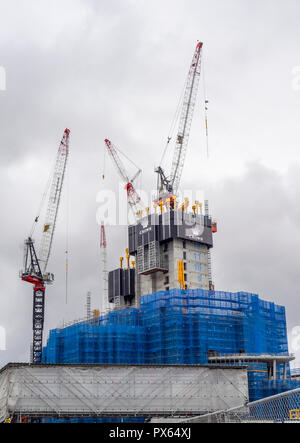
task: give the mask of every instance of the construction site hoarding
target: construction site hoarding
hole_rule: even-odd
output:
[[[198,365],[190,366],[178,365],[49,365],[9,364],[0,371],[0,423],[9,417],[21,415],[46,417],[77,416],[145,416],[198,415],[248,403],[248,394],[247,371],[245,367],[222,367]]]

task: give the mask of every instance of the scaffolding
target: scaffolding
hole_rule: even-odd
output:
[[[43,353],[44,363],[92,363],[121,364],[207,364],[211,355],[236,354],[236,353],[251,354],[288,355],[285,308],[259,299],[258,295],[242,292],[235,293],[218,291],[173,289],[169,291],[161,291],[141,297],[139,309],[129,308],[111,312],[90,322],[86,321],[61,329],[52,330]],[[278,392],[299,387],[298,380],[284,379],[284,373],[289,376],[289,365],[283,370],[282,365],[277,367],[277,379],[269,385],[267,363],[250,363],[248,376],[250,400],[253,401]]]
[[[21,417],[54,421],[71,419],[81,421],[106,421],[115,416],[115,421],[122,421],[122,417],[129,417],[138,421],[154,416],[187,415],[197,415],[227,407],[235,407],[248,401],[246,369],[241,367],[224,368],[220,367],[168,365],[170,366],[135,365],[33,365],[21,364],[9,364],[0,371],[0,423],[10,418],[14,421],[21,421]]]
[[[160,243],[157,241],[152,241],[145,245],[141,245],[137,247],[137,270],[139,274],[147,275],[159,271],[164,272],[164,273],[168,271],[167,267],[164,264],[160,248]]]

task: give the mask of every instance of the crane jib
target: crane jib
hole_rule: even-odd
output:
[[[58,177],[57,180],[55,195],[54,194],[53,203],[57,202],[56,201],[57,195],[60,191],[59,187],[60,181],[60,177]]]
[[[57,155],[52,184],[50,189],[50,193],[46,216],[46,221],[45,225],[49,226],[49,228],[43,232],[39,253],[39,259],[43,266],[43,272],[45,274],[51,251],[57,216],[62,190],[69,150],[69,130],[66,130],[61,141]]]
[[[172,163],[172,169],[170,181],[174,192],[176,192],[179,184],[183,167],[185,156],[185,150],[188,140],[195,102],[197,92],[199,76],[200,76],[200,68],[202,43],[198,43],[193,58],[188,77],[183,103],[179,127],[178,134],[177,134],[175,150]]]
[[[135,188],[133,183],[137,178],[141,172],[141,169],[136,166],[138,170],[131,181],[128,174],[126,171],[122,161],[117,151],[117,147],[112,144],[110,140],[105,139],[105,144],[108,151],[113,161],[113,163],[118,173],[122,180],[127,193],[127,200],[129,208],[132,212],[133,216],[136,218],[140,210],[142,209],[143,205],[141,198],[138,194]],[[134,164],[126,155],[122,153],[124,156]]]

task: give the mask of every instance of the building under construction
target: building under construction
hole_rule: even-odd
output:
[[[112,420],[112,416],[142,421],[157,416],[161,417],[199,415],[236,407],[242,408],[252,402],[286,391],[299,388],[299,381],[290,377],[289,362],[295,358],[288,353],[285,307],[261,300],[258,295],[245,292],[232,293],[214,289],[211,267],[211,252],[217,227],[210,214],[207,200],[191,202],[186,198],[179,202],[178,189],[184,164],[201,68],[202,43],[197,43],[186,82],[170,175],[166,174],[160,165],[157,169],[157,195],[150,207],[144,207],[133,182],[140,171],[130,180],[117,149],[107,138],[104,144],[127,190],[128,206],[136,221],[128,226],[128,247],[126,251],[126,262],[121,256],[120,267],[107,273],[105,227],[101,225],[102,268],[106,303],[113,304],[114,308],[65,327],[51,330],[46,344],[41,352],[44,306],[45,278],[32,243],[27,241],[27,264],[21,278],[34,284],[34,301],[39,290],[43,297],[42,306],[34,306],[34,313],[40,321],[33,324],[38,330],[38,340],[34,341],[33,363],[37,366],[6,367],[0,374],[0,391],[5,392],[6,399],[0,407],[0,416],[24,414],[56,421],[62,417],[77,420],[89,416],[99,421]],[[58,206],[57,200],[51,213],[52,221],[46,224],[44,230],[48,239],[46,250],[46,265],[49,257]],[[24,388],[23,401],[15,401],[12,381],[18,384],[18,377],[27,380],[29,392]],[[62,387],[58,393],[55,384],[57,379]],[[158,382],[158,386],[149,391],[149,385]],[[64,176],[59,179],[59,196]],[[37,380],[34,392],[29,386]],[[298,390],[295,398],[300,410]],[[69,131],[64,135],[68,142]],[[87,309],[90,313],[90,298]]]
[[[66,363],[115,364],[127,364],[186,365],[209,364],[245,365],[249,366],[249,398],[253,401],[299,385],[289,378],[289,361],[293,359],[288,352],[285,312],[284,307],[260,300],[256,294],[223,292],[198,289],[175,289],[146,295],[140,298],[140,307],[115,310],[103,316],[74,324],[67,327],[50,331],[48,342],[43,351],[43,362],[49,364]]]
[[[162,205],[160,213],[148,214],[137,221],[137,224],[129,226],[128,233],[128,239],[129,247],[127,251],[127,257],[134,256],[134,266],[131,270],[128,259],[127,269],[120,268],[109,273],[109,302],[122,306],[139,304],[139,298],[144,295],[176,288],[187,289],[198,289],[213,290],[211,273],[210,250],[213,245],[212,233],[216,231],[216,223],[213,223],[208,214],[208,203],[206,202],[206,212],[204,216],[198,209],[198,205],[194,205],[194,212],[188,212],[188,201],[185,208],[178,209],[175,202],[170,199],[164,209]]]

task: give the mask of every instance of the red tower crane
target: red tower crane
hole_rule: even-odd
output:
[[[108,152],[111,157],[114,164],[118,173],[124,184],[127,194],[127,199],[129,207],[132,211],[135,218],[138,216],[139,210],[143,209],[143,204],[142,206],[141,198],[135,189],[133,184],[141,172],[141,171],[132,161],[127,158],[138,170],[132,179],[130,179],[126,171],[122,161],[117,151],[118,151],[116,147],[112,144],[110,140],[105,139],[105,143]]]
[[[52,246],[59,205],[61,196],[65,173],[69,150],[69,137],[70,133],[69,129],[65,129],[58,151],[50,192],[48,204],[41,242],[39,257],[37,256],[34,245],[34,240],[29,236],[25,241],[24,268],[21,274],[21,279],[34,285],[33,290],[33,338],[32,359],[33,363],[40,363],[42,360],[42,350],[43,332],[45,308],[45,285],[53,283],[54,277],[53,273],[46,272]]]

